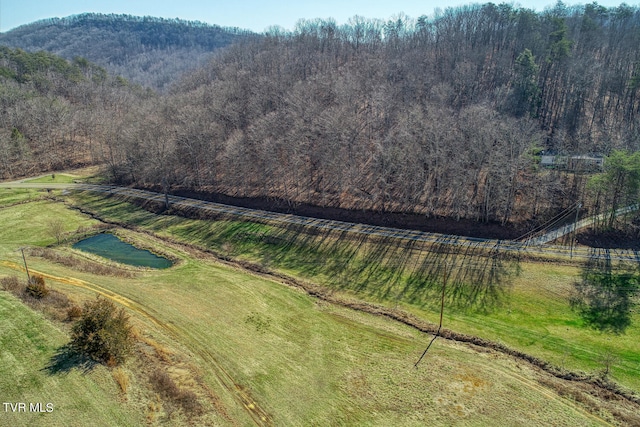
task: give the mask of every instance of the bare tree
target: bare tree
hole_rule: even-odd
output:
[[[51,218],[47,223],[47,231],[50,236],[56,239],[56,242],[59,246],[65,233],[65,229],[66,229],[64,221],[60,218]]]

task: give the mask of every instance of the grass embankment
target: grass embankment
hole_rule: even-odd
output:
[[[296,425],[521,425],[524,419],[528,425],[604,425],[602,418],[591,416],[569,399],[561,398],[538,382],[541,377],[556,381],[510,358],[493,352],[480,352],[466,345],[438,341],[417,371],[413,366],[428,338],[410,327],[375,316],[324,303],[293,288],[215,262],[203,253],[168,244],[138,233],[126,232],[131,240],[154,246],[180,260],[175,267],[165,270],[139,270],[134,278],[98,276],[39,258],[29,258],[30,269],[44,273],[49,285],[68,294],[73,300],[82,301],[98,292],[127,307],[142,335],[143,346],[153,347],[161,358],[151,366],[144,360],[130,363],[124,368],[136,373],[121,401],[122,411],[138,410],[124,424],[135,425],[143,414],[152,423],[180,424],[185,418],[162,413],[153,418],[154,406],[145,388],[145,369],[163,368],[182,387],[195,391],[208,412],[192,424],[250,425],[252,417],[257,424]],[[38,246],[54,242],[44,235],[48,215],[63,216],[70,231],[93,221],[54,202],[37,202],[0,210],[0,223],[11,225],[0,230],[0,276],[15,274],[20,262],[18,247],[26,243]],[[41,371],[65,339],[61,338],[47,346],[40,346],[41,358],[34,360],[19,357],[30,348],[15,349],[13,371],[35,376],[75,389],[68,380],[77,377],[98,382],[98,370],[82,377],[76,370],[62,376]],[[77,425],[74,412],[66,409],[77,397],[58,389],[60,425]],[[28,384],[11,398],[43,400],[49,396],[36,386]],[[109,406],[117,383],[106,380],[107,393],[94,397],[100,405]],[[49,336],[47,330],[54,328],[40,317],[34,335]],[[17,323],[0,311],[0,324],[13,325]],[[25,312],[37,317],[5,293],[1,295]],[[31,425],[51,425],[46,414]],[[613,411],[604,408],[599,416],[608,418]],[[129,213],[146,217],[146,213],[130,209]],[[103,420],[93,417],[91,425],[99,425]],[[68,248],[58,248],[62,253],[75,254]],[[20,328],[14,340],[20,341]],[[93,408],[85,407],[89,417]],[[120,212],[125,208],[113,206]]]
[[[27,202],[42,198],[44,194],[41,190],[31,189],[12,189],[0,188],[0,209],[20,203],[24,203]]]
[[[37,177],[24,180],[25,183],[37,183],[46,184],[50,183],[59,184],[64,184],[85,182],[90,183],[101,183],[104,179],[99,174],[100,167],[90,166],[80,169],[75,169],[71,171],[59,172],[54,172]]]
[[[574,282],[580,279],[580,267],[531,263],[474,256],[473,248],[461,254],[438,255],[413,243],[376,239],[361,235],[340,234],[333,232],[309,233],[307,229],[245,222],[229,219],[197,220],[168,215],[158,216],[130,204],[112,199],[104,199],[84,194],[80,203],[109,220],[128,223],[159,234],[211,249],[223,255],[255,262],[268,268],[318,283],[334,290],[393,307],[397,306],[422,318],[438,323],[444,265],[448,266],[448,288],[444,324],[445,328],[495,341],[548,361],[562,368],[594,373],[603,369],[613,360],[611,368],[612,377],[621,384],[634,390],[640,390],[640,316],[637,311],[630,313],[632,324],[623,334],[602,333],[589,328],[569,304]],[[463,283],[471,281],[477,285],[470,287]],[[440,250],[451,250],[443,246]]]

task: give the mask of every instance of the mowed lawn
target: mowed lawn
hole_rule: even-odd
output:
[[[59,173],[51,173],[53,174],[49,174],[36,178],[27,180],[24,182],[35,183],[72,183],[79,178],[75,175]]]
[[[441,340],[436,342],[418,369],[413,366],[431,337],[392,321],[329,304],[275,281],[261,278],[219,263],[201,254],[163,243],[139,233],[127,232],[129,238],[180,259],[172,269],[140,271],[133,279],[102,277],[76,271],[38,259],[29,259],[30,268],[65,280],[48,280],[49,285],[79,301],[92,297],[93,290],[98,290],[126,304],[137,326],[175,351],[187,356],[228,416],[216,418],[223,424],[250,425],[252,415],[265,418],[258,423],[278,425],[520,425],[527,419],[527,425],[602,425],[603,420],[589,414],[570,400],[562,398],[538,382],[539,372],[508,357]],[[0,232],[0,276],[16,273],[15,263],[20,260],[17,248],[23,245],[41,245],[53,243],[54,239],[46,235],[47,216],[62,216],[70,231],[93,222],[59,203],[37,202],[0,210],[0,223],[12,225]],[[41,359],[27,363],[16,354],[13,371],[36,375],[74,389],[69,381],[75,377],[88,378],[75,371],[64,375],[46,373],[41,370],[65,339],[62,335],[58,341],[41,348]],[[74,426],[75,413],[69,409],[77,397],[60,392],[57,416]],[[112,378],[105,377],[103,396],[96,400],[110,402],[117,390]],[[34,385],[23,389],[14,399],[37,399],[43,393]],[[41,318],[35,329],[44,331],[55,328]],[[13,325],[12,317],[0,312],[2,324]],[[20,303],[3,293],[3,298],[29,313]],[[123,415],[133,409],[124,398],[121,403]],[[136,414],[129,425],[135,425],[143,414]],[[15,264],[1,264],[4,259]]]
[[[0,209],[7,206],[40,198],[44,193],[38,190],[32,189],[12,189],[0,188]]]

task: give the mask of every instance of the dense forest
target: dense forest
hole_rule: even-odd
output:
[[[33,174],[76,166],[103,163],[105,154],[99,148],[104,134],[103,129],[108,128],[123,107],[137,105],[154,95],[152,91],[130,84],[126,79],[109,75],[105,69],[81,57],[68,61],[60,57],[43,51],[32,53],[0,46],[0,179]]]
[[[344,26],[329,20],[300,21],[291,33],[276,27],[259,36],[240,37],[205,64],[174,83],[168,93],[158,95],[129,85],[124,92],[103,84],[86,90],[93,102],[85,102],[79,94],[61,94],[76,110],[79,133],[68,140],[92,142],[90,159],[104,164],[113,182],[284,201],[291,207],[310,205],[364,211],[397,212],[516,226],[525,229],[579,203],[592,212],[637,201],[640,169],[637,153],[640,147],[640,8],[626,5],[608,9],[595,3],[569,7],[560,2],[540,13],[506,4],[488,4],[449,8],[414,20],[403,15],[385,22],[354,17]],[[619,161],[605,161],[605,171],[566,167],[547,169],[540,164],[542,151],[574,156],[603,155]],[[4,118],[5,140],[16,130],[26,138],[54,138],[30,133],[31,125],[16,125]],[[34,80],[24,83],[5,76],[1,89],[26,86],[39,90]],[[95,83],[89,78],[76,89]],[[93,125],[83,126],[89,116]]]
[[[30,52],[44,50],[70,60],[78,56],[85,58],[103,67],[112,74],[123,76],[132,82],[162,90],[166,88],[185,72],[205,64],[212,56],[215,51],[232,43],[239,38],[253,36],[250,32],[236,28],[225,28],[193,21],[124,15],[87,13],[63,18],[51,18],[24,25],[0,35],[0,44]]]

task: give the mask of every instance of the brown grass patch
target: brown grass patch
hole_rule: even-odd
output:
[[[17,276],[13,275],[15,276],[2,277],[4,278],[0,279],[0,283],[2,286],[3,290],[8,291],[6,292],[16,293],[21,286],[20,282]]]
[[[103,276],[107,276],[127,278],[131,278],[135,277],[134,272],[119,268],[83,259],[70,255],[65,255],[51,249],[45,248],[34,248],[30,250],[30,255],[46,259],[47,260],[73,269],[78,271]]]
[[[114,378],[119,387],[123,394],[126,394],[128,389],[129,383],[129,377],[125,371],[121,368],[117,368],[112,371],[112,375]]]
[[[456,379],[462,382],[464,392],[472,394],[483,388],[487,385],[486,381],[473,375],[474,374],[468,373],[456,375]]]
[[[188,415],[198,415],[203,412],[203,408],[195,392],[188,389],[179,387],[171,376],[164,370],[158,368],[150,375],[150,382],[152,386],[164,401],[179,407]]]
[[[154,350],[156,357],[160,360],[165,363],[171,363],[172,361],[173,352],[161,344],[154,340],[148,337],[141,335],[137,329],[133,336],[139,341],[142,342],[150,347]]]
[[[4,290],[11,293],[20,299],[28,306],[33,309],[41,312],[50,319],[58,321],[65,321],[68,317],[68,310],[74,305],[67,295],[56,290],[46,287],[41,276],[33,275],[30,283],[21,281],[15,276],[3,277],[0,281]]]

